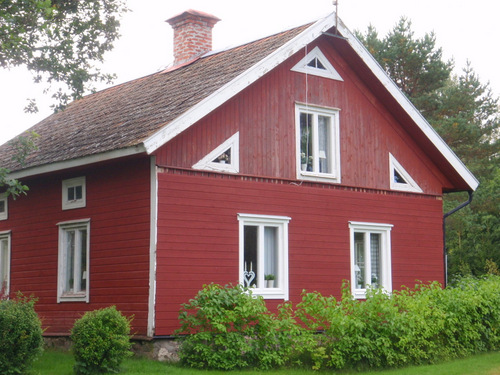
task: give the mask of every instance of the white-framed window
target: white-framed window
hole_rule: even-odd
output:
[[[62,209],[65,210],[86,207],[86,181],[85,176],[80,177],[64,180],[62,182]]]
[[[0,296],[8,296],[10,292],[10,269],[11,247],[10,232],[0,232]]]
[[[0,194],[0,220],[7,220],[8,218],[8,198],[6,194]]]
[[[288,299],[289,295],[288,284],[288,224],[291,218],[282,216],[272,216],[245,214],[238,214],[239,226],[239,277],[241,284],[252,289],[253,294],[262,296],[267,299]]]
[[[390,181],[390,187],[392,190],[396,190],[412,192],[422,193],[423,191],[410,175],[396,159],[390,152],[389,154],[389,159]]]
[[[231,173],[239,173],[239,132],[237,132],[203,158],[195,164],[193,165],[193,169],[217,171]]]
[[[340,75],[329,61],[324,55],[319,48],[320,47],[316,47],[311,51],[302,59],[291,69],[293,71],[322,77],[340,81],[344,81]]]
[[[69,301],[80,301],[89,302],[89,256],[90,250],[89,246],[90,242],[90,219],[73,221],[58,223],[59,231],[58,281],[58,302]]]
[[[366,298],[366,291],[369,286],[376,288],[381,288],[387,292],[392,292],[391,242],[390,236],[393,225],[389,224],[385,224],[354,222],[349,222],[350,234],[351,283],[352,293],[355,298],[361,299]]]
[[[296,150],[297,158],[297,175],[299,179],[305,179],[317,181],[324,181],[340,183],[340,151],[339,128],[339,109],[326,108],[302,104],[296,104],[296,132],[297,146]]]

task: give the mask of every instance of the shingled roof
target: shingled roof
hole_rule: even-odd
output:
[[[0,165],[16,171],[134,147],[137,148],[131,153],[139,153],[143,148],[142,143],[146,139],[213,93],[306,29],[309,25],[305,25],[243,45],[216,53],[210,53],[184,66],[160,72],[106,89],[73,102],[63,111],[53,114],[29,129],[40,135],[37,141],[38,150],[30,154],[25,165],[21,166],[12,160],[13,148],[7,143],[0,147]]]

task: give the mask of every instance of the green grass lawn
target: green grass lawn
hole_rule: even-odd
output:
[[[473,357],[435,365],[412,367],[402,369],[356,373],[348,372],[337,372],[343,375],[350,375],[354,374],[359,375],[369,374],[386,375],[500,375],[500,352],[478,355]],[[242,373],[246,375],[259,374],[277,374],[298,375],[323,373],[305,370],[253,371],[231,371],[233,372],[192,370],[164,363],[144,359],[132,358],[125,361],[120,374],[133,375],[142,375],[146,374],[151,375],[160,374],[183,375],[198,374],[223,375]],[[36,361],[30,375],[73,375],[72,369],[74,362],[71,354],[63,352],[50,350],[44,352],[41,358]]]

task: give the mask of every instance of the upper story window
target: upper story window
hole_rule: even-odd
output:
[[[84,176],[61,181],[62,183],[62,209],[65,210],[79,208],[86,206],[86,180]]]
[[[300,104],[296,106],[296,128],[297,150],[297,172],[298,178],[311,180],[335,182],[340,183],[340,153],[339,130],[339,110]]]
[[[237,132],[221,144],[194,165],[193,168],[196,169],[216,171],[232,173],[239,173],[239,132]]]
[[[10,245],[10,232],[0,232],[0,297],[4,296],[8,296],[10,292]]]
[[[58,269],[58,302],[67,301],[89,301],[89,256],[90,220],[87,219],[79,221],[74,221],[59,223],[59,246]]]
[[[393,225],[386,224],[350,222],[351,271],[351,283],[352,293],[355,298],[366,298],[366,293],[368,286],[375,288],[382,288],[388,292],[392,291],[391,249],[390,233]]]
[[[6,194],[0,194],[0,220],[7,220],[8,218],[8,198]]]
[[[410,175],[396,159],[390,152],[389,154],[389,159],[390,181],[390,187],[392,190],[396,190],[412,192],[422,193],[423,191]]]
[[[240,282],[246,287],[252,288],[253,293],[268,299],[288,299],[289,294],[288,287],[288,227],[289,217],[239,214],[240,257],[239,268]]]

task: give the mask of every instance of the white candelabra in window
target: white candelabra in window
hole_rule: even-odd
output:
[[[245,262],[244,267],[244,285],[245,287],[249,287],[253,284],[252,283],[255,278],[255,273],[252,268],[253,268],[252,262],[250,262],[250,269],[248,272],[247,263],[248,262]]]

